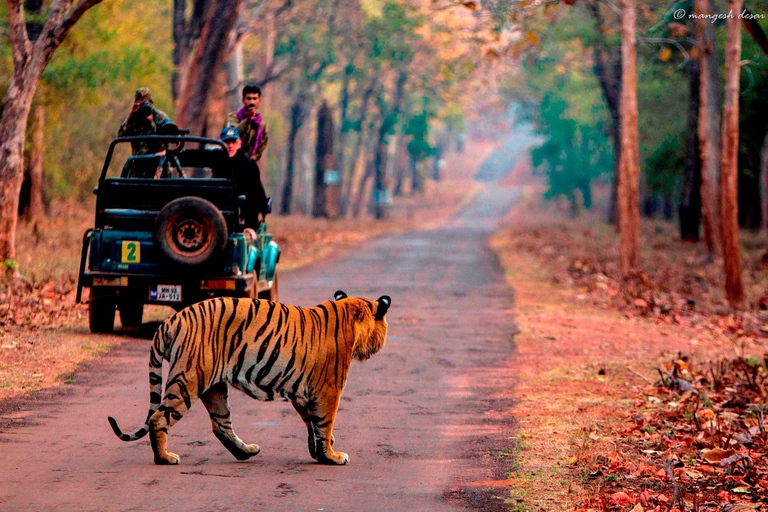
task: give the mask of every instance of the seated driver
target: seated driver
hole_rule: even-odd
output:
[[[246,227],[255,229],[264,219],[269,210],[266,194],[260,178],[259,170],[252,160],[242,151],[242,143],[237,127],[225,127],[220,136],[227,149],[227,156],[221,165],[214,167],[213,177],[222,177],[232,179],[235,183],[235,190],[238,195],[245,195],[246,199],[242,212]]]

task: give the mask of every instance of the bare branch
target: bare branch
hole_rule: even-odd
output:
[[[9,22],[8,32],[11,44],[15,69],[20,70],[30,55],[32,47],[27,33],[22,0],[7,0],[7,6]]]

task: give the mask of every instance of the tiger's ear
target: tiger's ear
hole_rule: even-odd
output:
[[[377,301],[378,303],[377,310],[374,316],[375,320],[379,320],[383,318],[387,312],[391,304],[391,298],[386,295],[382,295]]]
[[[333,294],[334,300],[338,301],[348,297],[346,293],[345,292],[341,290],[338,290]]]

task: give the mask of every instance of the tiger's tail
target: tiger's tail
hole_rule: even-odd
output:
[[[170,331],[168,322],[164,322],[158,329],[153,338],[153,345],[150,353],[149,370],[150,396],[150,408],[144,425],[132,434],[123,433],[119,427],[116,420],[112,417],[107,418],[115,434],[123,441],[133,441],[143,438],[149,431],[149,423],[150,419],[159,408],[162,400],[162,392],[163,388],[162,375],[162,365],[169,339]]]

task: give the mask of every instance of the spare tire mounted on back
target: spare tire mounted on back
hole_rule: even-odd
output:
[[[227,243],[228,233],[225,219],[221,212],[210,201],[197,197],[189,196],[176,199],[168,203],[157,215],[154,230],[155,241],[162,255],[169,263],[187,267],[203,265],[210,262],[222,253]]]

